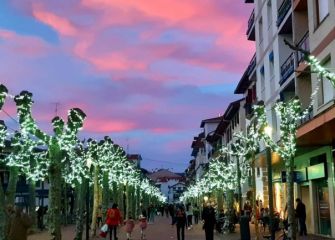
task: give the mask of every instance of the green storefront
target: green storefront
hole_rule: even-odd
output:
[[[334,214],[334,165],[333,161],[332,150],[330,146],[326,146],[321,148],[311,149],[300,149],[295,160],[297,180],[295,191],[296,196],[302,199],[302,201],[306,206],[306,211],[307,217],[306,221],[308,232],[315,234],[327,235],[328,236],[334,236],[331,231],[334,230],[335,221],[331,219]]]

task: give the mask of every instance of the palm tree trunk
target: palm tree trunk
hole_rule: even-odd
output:
[[[84,206],[86,195],[86,193],[87,179],[83,179],[82,183],[77,185],[76,190],[76,234],[74,240],[82,240],[84,221]]]
[[[5,196],[4,192],[3,185],[1,178],[0,179],[0,239],[6,239],[7,231],[7,229],[6,229],[8,218],[7,220],[5,205]]]
[[[54,159],[50,165],[49,170],[49,178],[50,184],[49,195],[49,199],[50,207],[48,211],[49,215],[49,228],[52,238],[50,239],[55,240],[61,240],[61,204],[62,188],[61,190],[62,182],[62,176],[60,166],[60,159]]]
[[[102,196],[102,207],[104,215],[104,219],[106,217],[105,215],[109,206],[110,194],[108,179],[108,173],[104,173],[103,176],[103,183]]]
[[[288,222],[290,226],[289,229],[289,235],[290,239],[295,240],[296,238],[296,224],[295,219],[294,200],[294,181],[293,177],[294,169],[294,159],[292,156],[289,160],[289,164],[287,167],[287,202],[288,218]]]
[[[31,228],[34,229],[38,228],[37,227],[36,207],[36,182],[31,179],[29,179],[29,213],[30,217],[32,220],[32,224]]]
[[[91,234],[92,236],[96,236],[96,229],[97,225],[96,225],[98,206],[99,208],[99,186],[98,181],[99,167],[97,166],[95,166],[94,171],[94,177],[93,194],[93,206],[92,213],[91,230],[92,230]]]
[[[9,205],[13,205],[15,204],[15,200],[17,184],[19,175],[19,171],[18,167],[10,167],[9,170],[9,179],[8,186],[6,192],[6,205],[11,204]]]
[[[257,240],[259,240],[260,237],[259,234],[258,222],[256,218],[257,207],[256,204],[256,179],[255,162],[255,155],[253,152],[252,159],[252,198],[253,214],[254,218],[255,234],[256,235],[255,238]]]

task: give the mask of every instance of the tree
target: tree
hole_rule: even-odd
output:
[[[61,195],[62,171],[64,165],[63,161],[66,156],[66,152],[70,149],[75,148],[76,139],[76,135],[81,127],[83,126],[83,122],[86,116],[82,110],[78,108],[74,108],[69,111],[67,125],[65,126],[64,122],[61,118],[57,117],[52,120],[54,135],[50,136],[45,133],[38,128],[32,116],[31,110],[33,101],[32,100],[32,93],[23,90],[19,95],[15,96],[14,100],[16,103],[19,120],[22,132],[26,132],[35,136],[47,146],[48,160],[48,174],[50,185],[49,197],[50,201],[49,216],[49,225],[51,234],[53,240],[61,240],[61,231],[60,227],[61,221],[60,217],[61,215]]]

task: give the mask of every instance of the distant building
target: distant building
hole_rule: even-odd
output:
[[[140,168],[141,166],[141,164],[142,158],[140,154],[128,154],[127,157],[128,160],[133,163],[135,167]]]
[[[178,182],[178,183],[169,187],[168,196],[168,197],[171,201],[171,202],[175,203],[179,202],[179,199],[182,194],[184,191],[186,187],[186,185],[182,182]]]
[[[166,169],[159,169],[159,170],[148,175],[148,176],[151,180],[155,182],[156,186],[159,187],[163,195],[167,197],[167,202],[172,203],[174,202],[173,194],[170,190],[171,187],[174,186],[179,183],[183,183],[184,185],[184,177],[179,174],[175,173],[172,172]]]

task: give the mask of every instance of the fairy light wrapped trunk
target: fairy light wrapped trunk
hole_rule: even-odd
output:
[[[65,125],[64,121],[57,117],[52,120],[54,135],[50,136],[45,133],[38,128],[32,116],[32,106],[33,102],[31,93],[27,91],[22,91],[19,95],[15,96],[14,100],[16,103],[19,120],[22,132],[31,134],[35,136],[47,146],[48,158],[49,161],[48,174],[50,184],[49,197],[50,202],[49,215],[49,224],[52,240],[61,240],[61,189],[63,161],[66,157],[66,153],[70,148],[75,148],[76,136],[79,130],[83,126],[83,122],[86,116],[79,108],[70,109],[68,117],[67,125]],[[79,165],[78,168],[83,167]]]

